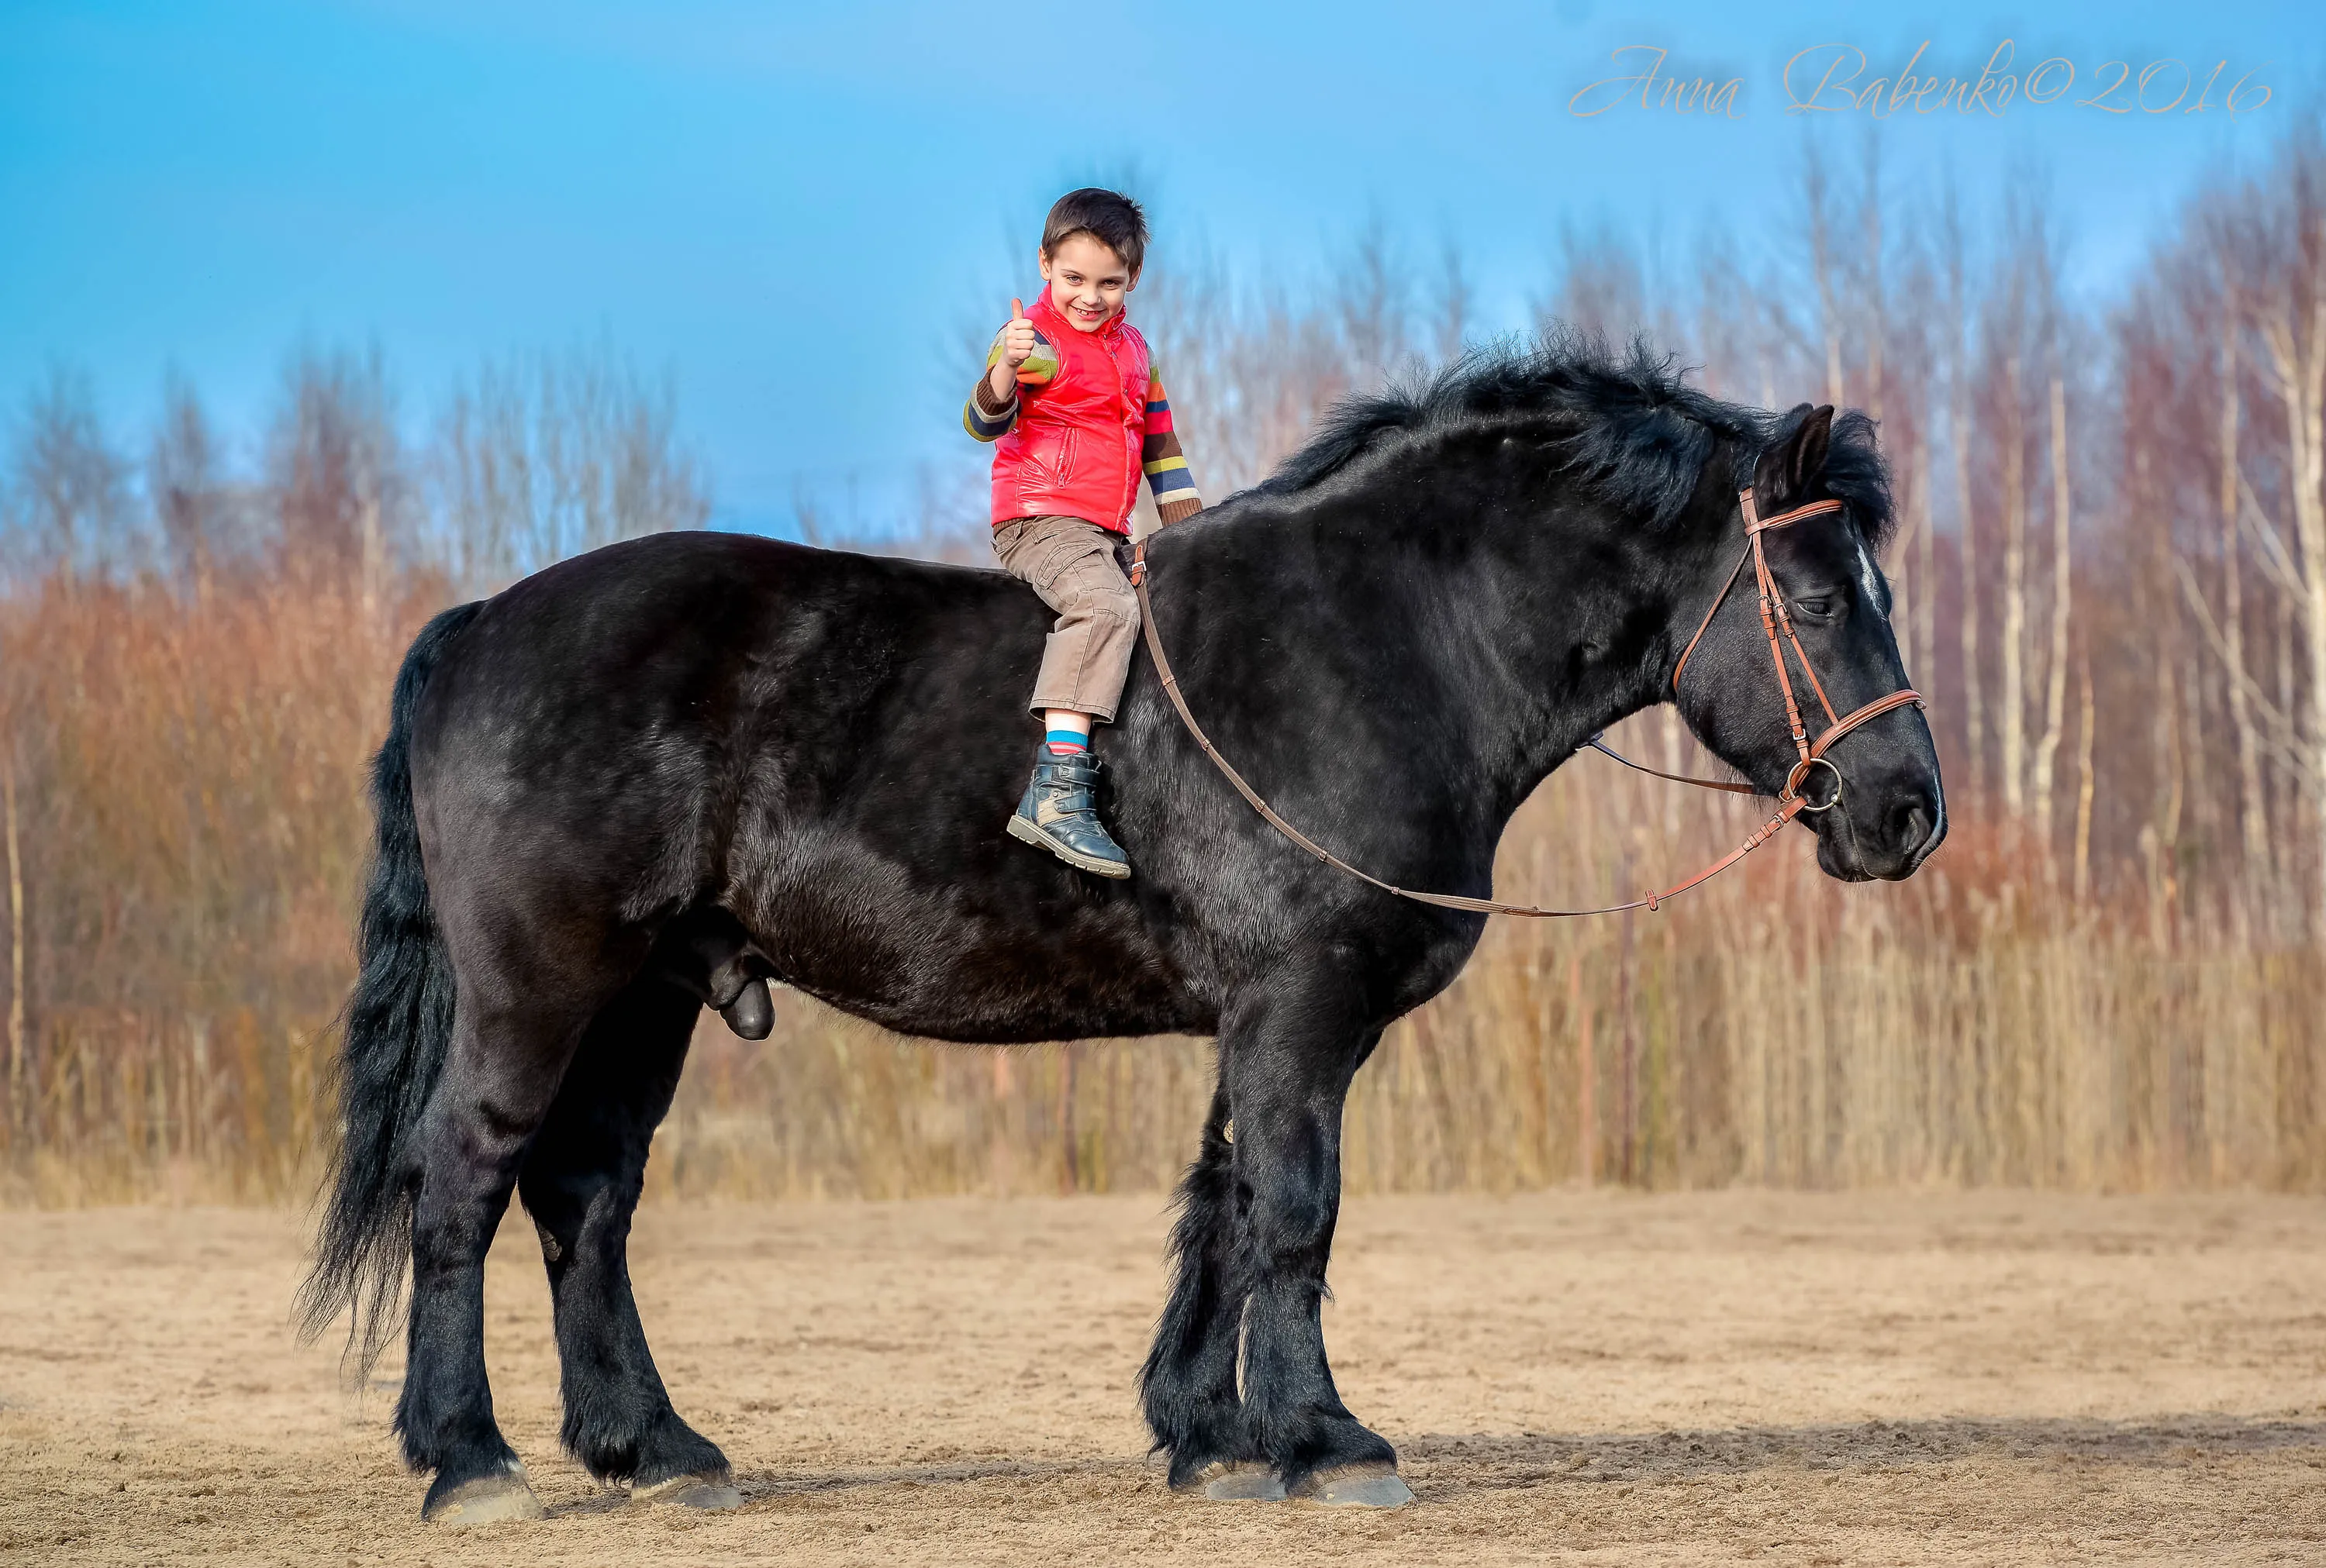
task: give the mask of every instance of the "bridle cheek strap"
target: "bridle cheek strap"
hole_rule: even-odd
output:
[[[1663,902],[1707,880],[1764,844],[1800,813],[1827,811],[1840,801],[1840,774],[1826,755],[1836,742],[1870,720],[1904,705],[1925,706],[1920,693],[1904,688],[1837,718],[1795,631],[1760,543],[1763,533],[1810,517],[1842,511],[1839,500],[1817,501],[1764,520],[1758,519],[1751,490],[1739,496],[1748,544],[1679,657],[1673,679],[1675,691],[1690,656],[1749,562],[1754,566],[1762,617],[1799,760],[1788,775],[1777,812],[1726,855],[1684,881],[1628,902],[1591,909],[1554,909],[1401,888],[1350,864],[1313,840],[1280,816],[1219,752],[1194,717],[1165,653],[1149,592],[1146,538],[1137,542],[1130,580],[1140,599],[1142,635],[1166,695],[1197,747],[1258,814],[1295,845],[1326,864],[1402,899],[1467,913],[1558,918],[1658,909]],[[1807,736],[1782,649],[1789,642],[1829,723],[1814,742]],[[1612,750],[1596,735],[1585,743],[1629,767],[1662,778],[1729,793],[1757,793],[1750,784],[1700,779],[1645,767]],[[1809,775],[1820,765],[1834,774],[1834,794],[1822,803],[1812,803],[1801,791]]]

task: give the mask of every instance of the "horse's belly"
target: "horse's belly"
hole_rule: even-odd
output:
[[[846,1011],[906,1034],[955,1041],[1000,1043],[1210,1030],[1213,1014],[1127,898],[1102,889],[1085,897],[1023,898],[1008,884],[939,888],[910,886],[899,877],[867,877],[860,862],[853,873],[799,878],[761,898],[739,898],[735,909],[784,981]]]

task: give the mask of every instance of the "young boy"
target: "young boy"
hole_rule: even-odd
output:
[[[1164,390],[1145,339],[1123,317],[1127,297],[1138,283],[1148,234],[1141,209],[1127,196],[1092,187],[1060,198],[1047,218],[1037,260],[1047,287],[1028,312],[1016,300],[963,413],[970,435],[996,445],[991,488],[995,554],[1005,570],[1028,582],[1056,615],[1029,706],[1046,723],[1031,781],[1007,828],[1011,835],[1101,877],[1128,878],[1131,867],[1096,814],[1093,793],[1101,768],[1090,739],[1093,723],[1113,720],[1139,628],[1138,601],[1114,555],[1115,540],[1127,536],[1140,475],[1145,473],[1164,525],[1182,520],[1202,506],[1175,432]]]

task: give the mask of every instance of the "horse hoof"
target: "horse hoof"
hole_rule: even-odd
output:
[[[1281,1501],[1288,1495],[1278,1474],[1266,1463],[1249,1461],[1231,1462],[1215,1461],[1203,1468],[1181,1489],[1187,1491],[1200,1490],[1205,1500],[1224,1502]]]
[[[479,1478],[440,1491],[441,1482],[432,1488],[423,1511],[423,1522],[457,1528],[507,1522],[541,1520],[546,1514],[529,1485],[522,1463],[511,1458],[503,1473]]]
[[[1321,1506],[1394,1509],[1413,1501],[1413,1494],[1392,1465],[1362,1464],[1312,1473],[1295,1495]]]
[[[739,1489],[732,1483],[730,1471],[723,1468],[683,1475],[633,1490],[632,1500],[637,1503],[661,1505],[705,1511],[718,1511],[740,1508],[744,1500]]]

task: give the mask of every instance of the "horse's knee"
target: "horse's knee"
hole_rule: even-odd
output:
[[[1248,1244],[1262,1267],[1279,1268],[1308,1259],[1328,1245],[1337,1216],[1339,1182],[1335,1155],[1316,1118],[1305,1117],[1271,1137],[1249,1132],[1237,1147],[1237,1177],[1240,1190],[1245,1196],[1243,1220]]]

